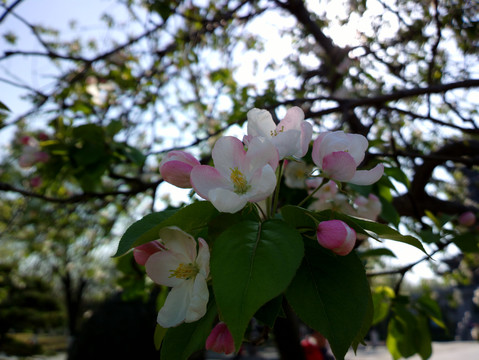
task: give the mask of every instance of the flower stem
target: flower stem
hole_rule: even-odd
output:
[[[279,199],[279,195],[281,179],[283,172],[283,165],[284,161],[282,160],[281,160],[277,169],[277,175],[276,173],[277,179],[276,188],[275,188],[273,201],[271,209],[271,213],[273,217],[276,212],[277,208]]]
[[[297,206],[299,207],[303,205],[305,203],[324,185],[330,180],[324,177],[320,185],[312,192],[299,203],[298,204]]]

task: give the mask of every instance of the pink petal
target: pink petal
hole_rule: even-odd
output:
[[[321,144],[323,140],[330,132],[326,132],[319,134],[319,135],[315,140],[313,143],[312,157],[313,161],[317,166],[322,167],[323,154],[320,154]]]
[[[301,128],[301,124],[304,120],[304,113],[302,109],[296,106],[289,109],[288,110],[285,116],[279,123],[277,127],[276,126],[277,131],[300,130]]]
[[[191,188],[190,178],[190,174],[193,167],[186,163],[178,161],[170,161],[163,163],[160,167],[160,173],[165,181],[171,184],[181,188]]]
[[[205,165],[201,165],[193,168],[191,172],[190,177],[191,184],[194,189],[203,199],[210,200],[208,194],[212,190],[218,188],[224,188],[232,190],[233,186],[218,170],[210,166]]]
[[[373,169],[369,170],[358,170],[354,175],[349,181],[351,183],[359,185],[369,185],[374,183],[378,181],[382,176],[384,172],[384,165],[382,164],[377,164]]]
[[[330,178],[334,180],[341,181],[349,181],[354,175],[356,171],[356,164],[354,160],[350,154],[342,151],[337,151],[339,152],[334,152],[324,157],[322,163],[322,169],[326,175]]]
[[[313,130],[312,126],[309,122],[303,121],[301,125],[301,152],[298,156],[298,157],[302,157],[307,153],[312,138]]]
[[[149,257],[153,254],[160,251],[165,250],[165,248],[158,240],[154,240],[154,241],[149,242],[134,248],[133,253],[135,261],[140,265],[145,265],[146,262]]]
[[[218,353],[222,353],[229,354],[235,351],[234,341],[232,336],[230,332],[225,323],[220,322],[213,328],[211,332],[206,341],[206,346],[204,347],[208,350],[211,350]]]

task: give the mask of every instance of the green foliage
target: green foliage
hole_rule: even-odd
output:
[[[301,261],[303,254],[303,246],[300,235],[283,221],[271,220],[260,223],[249,221],[236,224],[221,234],[216,240],[212,251],[211,272],[214,292],[221,315],[232,334],[238,349],[243,340],[243,336],[250,319],[263,305],[283,292],[293,277]]]
[[[343,359],[352,342],[358,338],[362,340],[364,327],[368,330],[372,317],[372,302],[368,282],[361,262],[354,252],[344,257],[330,254],[319,246],[315,241],[307,241],[305,245],[305,256],[301,266],[288,289],[286,296],[293,309],[304,322],[325,336],[329,341],[336,358]]]

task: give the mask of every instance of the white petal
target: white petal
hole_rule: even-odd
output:
[[[170,251],[162,251],[154,253],[150,256],[145,264],[146,272],[153,281],[158,284],[172,287],[180,285],[185,280],[174,277],[170,277],[172,271],[176,270],[181,263],[189,263],[190,261],[187,257],[182,254],[175,253]]]
[[[248,136],[256,136],[271,137],[271,133],[275,131],[276,125],[273,120],[271,115],[268,111],[255,108],[248,111],[247,116],[247,132]]]
[[[163,306],[158,313],[157,321],[162,327],[167,328],[176,326],[184,322],[187,314],[190,303],[190,298],[193,291],[194,284],[194,280],[183,281],[183,283],[177,287],[173,287],[169,293]]]
[[[348,182],[359,185],[369,185],[374,183],[378,181],[382,176],[384,172],[384,165],[382,164],[377,164],[373,169],[369,170],[360,170],[356,171],[355,175]]]
[[[159,230],[160,237],[167,249],[171,251],[179,254],[183,254],[188,260],[188,262],[193,263],[196,257],[196,242],[194,238],[190,235],[182,230],[176,227],[169,227]]]
[[[193,322],[199,319],[204,316],[206,312],[209,295],[207,284],[205,277],[200,273],[196,277],[194,281],[194,285],[190,294],[189,304],[186,311],[185,320],[186,323]]]
[[[221,212],[234,213],[242,209],[247,203],[247,199],[243,196],[241,196],[230,190],[221,188],[211,190],[208,194],[208,197],[213,205],[217,210]]]
[[[196,263],[199,267],[199,273],[203,275],[206,279],[209,275],[209,266],[210,256],[209,247],[205,240],[201,238],[198,239],[199,244],[199,248],[198,255],[196,261]]]
[[[301,152],[301,134],[300,130],[287,130],[289,131],[280,132],[272,138],[273,145],[274,144],[278,150],[279,154],[279,158],[282,159],[288,156],[298,156]]]
[[[277,149],[270,140],[260,137],[254,137],[251,141],[242,166],[242,170],[244,170],[246,178],[250,179],[253,174],[259,169],[263,168],[266,164],[270,164],[273,169],[276,169],[279,160],[278,153]]]
[[[268,165],[264,165],[263,169],[259,170],[256,176],[251,179],[251,189],[247,194],[249,202],[255,202],[260,201],[265,199],[272,194],[276,186],[276,178],[275,171]]]
[[[232,169],[236,167],[240,168],[246,153],[244,149],[243,143],[238,139],[234,137],[229,136],[222,137],[216,142],[212,151],[212,156],[215,167],[223,177],[229,178]]]

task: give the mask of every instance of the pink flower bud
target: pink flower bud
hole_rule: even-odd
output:
[[[328,221],[324,221],[319,224],[317,228],[317,238],[320,245],[331,250],[337,254],[343,256],[349,254],[355,246],[356,238],[356,232],[345,223],[339,220],[330,220]]]
[[[160,251],[165,250],[165,246],[158,241],[159,240],[156,240],[149,242],[134,248],[133,253],[135,261],[140,265],[144,266],[150,256],[155,253]]]
[[[206,349],[219,353],[232,354],[235,350],[234,341],[232,336],[225,323],[220,321],[212,330],[206,341]]]
[[[30,179],[30,185],[34,188],[41,186],[43,182],[41,177],[40,176],[36,176]]]
[[[39,151],[35,153],[35,160],[36,162],[40,162],[44,163],[48,161],[50,157],[48,153],[41,151]]]
[[[31,141],[31,137],[26,135],[24,137],[23,135],[20,139],[21,144],[25,145],[29,145]]]
[[[460,215],[458,220],[460,225],[467,226],[473,226],[476,220],[474,213],[470,211],[466,211],[468,212],[465,212]]]
[[[162,160],[160,164],[160,172],[165,181],[178,187],[183,188],[191,188],[190,177],[191,170],[196,166],[200,165],[199,161],[189,153],[182,151],[170,151]]]
[[[45,141],[49,139],[49,136],[45,133],[43,132],[39,132],[37,136],[40,141]]]

